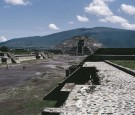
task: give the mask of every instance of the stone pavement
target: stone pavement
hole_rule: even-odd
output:
[[[99,78],[100,76],[101,84],[99,85],[76,85],[73,89],[69,95],[69,96],[65,103],[61,108],[61,114],[59,115],[135,115],[135,80],[134,76],[132,76],[120,70],[119,70],[112,66],[107,64],[104,62],[85,62],[83,66],[84,67],[95,67],[99,70],[98,73]]]

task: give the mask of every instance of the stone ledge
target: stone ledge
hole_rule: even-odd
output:
[[[122,66],[114,63],[107,60],[105,62],[108,64],[113,66],[120,70],[121,70],[131,75],[135,76],[135,71],[133,70]]]
[[[61,108],[46,108],[42,111],[42,115],[60,115],[58,114],[62,113]]]

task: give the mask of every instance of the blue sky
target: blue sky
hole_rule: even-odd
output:
[[[17,38],[29,36],[41,36],[50,34],[62,31],[78,28],[89,28],[102,26],[103,27],[109,27],[127,29],[131,30],[135,30],[135,0],[0,0],[0,42],[8,40],[13,38]]]

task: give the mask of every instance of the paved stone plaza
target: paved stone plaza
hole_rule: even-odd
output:
[[[95,67],[99,70],[98,73],[99,78],[100,76],[101,84],[99,85],[76,85],[73,89],[69,95],[69,96],[65,103],[61,108],[61,114],[59,115],[135,115],[135,80],[134,76],[132,76],[122,71],[117,69],[112,66],[107,64],[104,62],[85,62],[83,66],[84,67]]]

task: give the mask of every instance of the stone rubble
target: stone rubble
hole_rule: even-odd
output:
[[[85,67],[95,67],[99,70],[98,73],[99,78],[100,76],[101,84],[99,85],[76,85],[73,89],[69,95],[69,96],[62,108],[62,113],[59,115],[135,115],[135,77],[128,74],[118,69],[113,67],[114,66],[109,65],[104,62],[84,62],[86,63],[82,66]]]

